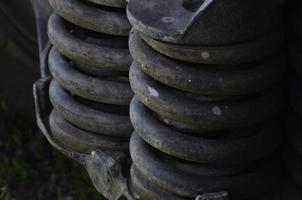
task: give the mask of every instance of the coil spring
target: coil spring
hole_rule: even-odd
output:
[[[301,134],[302,126],[301,128],[302,114],[302,95],[298,92],[302,84],[302,70],[301,66],[302,62],[301,58],[302,52],[302,27],[300,23],[302,19],[301,13],[302,11],[302,5],[300,1],[292,0],[290,6],[291,15],[290,18],[290,22],[291,28],[289,42],[289,58],[291,66],[293,69],[294,73],[291,74],[290,93],[291,97],[290,98],[290,111],[287,128],[288,147],[285,155],[287,169],[288,173],[293,181],[300,187],[300,192],[302,186],[302,175],[301,171],[302,163],[302,151],[301,147],[302,139]],[[296,199],[301,199],[301,191],[298,197],[294,198]]]
[[[285,67],[285,59],[280,48],[281,40],[279,27],[257,39],[250,39],[243,44],[223,44],[212,46],[201,45],[193,46],[169,32],[174,28],[173,19],[182,16],[186,18],[187,12],[180,9],[176,1],[163,2],[155,0],[151,2],[142,0],[132,0],[128,5],[128,16],[134,28],[130,35],[129,41],[131,54],[134,60],[131,66],[129,75],[130,83],[135,95],[131,101],[130,110],[130,118],[135,130],[130,140],[130,152],[133,162],[131,170],[131,181],[134,191],[143,199],[192,199],[202,193],[227,191],[232,199],[254,199],[269,198],[275,183],[279,176],[279,169],[275,162],[275,153],[280,144],[282,131],[278,123],[280,113],[283,107],[283,90],[280,82],[283,76]],[[208,42],[216,38],[204,33]],[[194,33],[187,31],[185,37],[190,38]],[[247,23],[260,23],[258,19]],[[198,29],[202,31],[200,27],[190,27],[194,30]],[[215,13],[215,4],[210,8]],[[213,23],[212,31],[215,31],[215,23]],[[170,15],[168,21],[165,15]],[[203,14],[199,20],[203,20]]]
[[[53,79],[50,85],[49,92],[50,99],[54,109],[50,114],[49,121],[51,130],[58,143],[73,151],[87,154],[96,149],[128,152],[128,147],[129,139],[133,129],[129,118],[128,109],[130,101],[133,95],[128,80],[128,73],[130,65],[132,61],[128,47],[128,36],[131,26],[127,19],[125,12],[125,3],[119,0],[113,1],[83,0],[49,0],[55,12],[51,15],[48,25],[48,35],[53,47],[50,52],[48,57],[49,67]]]

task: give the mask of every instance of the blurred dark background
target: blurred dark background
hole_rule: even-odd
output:
[[[85,172],[79,165],[62,155],[50,146],[39,131],[35,124],[34,107],[32,91],[32,84],[39,79],[40,73],[38,61],[38,48],[34,14],[29,0],[1,0],[0,3],[0,200],[20,200],[51,199],[64,200],[87,199],[100,199],[99,195],[92,186]]]

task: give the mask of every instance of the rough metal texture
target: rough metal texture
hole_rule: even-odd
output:
[[[127,39],[130,29],[130,24],[126,18],[125,9],[126,3],[121,1],[107,1],[51,0],[50,3],[55,12],[51,15],[47,12],[36,12],[38,24],[49,16],[47,36],[45,38],[45,22],[39,26],[44,30],[38,32],[41,36],[40,43],[42,78],[34,86],[34,92],[36,107],[37,122],[44,135],[53,146],[66,155],[84,165],[96,189],[108,199],[116,200],[123,196],[129,199],[133,199],[127,179],[130,163],[128,145],[133,128],[130,122],[128,110],[130,101],[133,94],[131,90],[127,75],[132,60],[128,48]],[[48,6],[39,1],[35,1],[36,8]],[[51,45],[44,41],[49,38]],[[98,22],[102,18],[102,23]],[[111,6],[107,7],[101,5]]]
[[[283,1],[244,1],[240,0],[224,1],[207,0],[203,1],[146,1],[130,0],[127,9],[128,17],[134,28],[130,36],[129,47],[134,60],[131,66],[129,75],[130,83],[135,95],[130,105],[130,118],[135,130],[130,141],[130,152],[133,163],[131,169],[131,182],[134,192],[142,199],[239,199],[272,199],[272,193],[280,177],[280,169],[275,154],[281,144],[282,128],[279,124],[281,112],[284,106],[282,85],[279,81],[283,78],[286,62],[281,47],[283,40],[282,31],[283,21],[272,21],[283,17]]]
[[[52,6],[59,15],[71,23],[86,29],[102,33],[113,35],[119,35],[128,36],[131,26],[127,19],[126,15],[125,10],[117,11],[108,9],[104,9],[97,7],[92,6],[86,3],[82,3],[81,1],[77,0],[49,0]],[[101,18],[104,23],[98,23]]]
[[[168,0],[164,1],[158,0],[131,0],[128,6],[128,17],[134,28],[149,37],[163,41],[173,43],[198,46],[217,45],[223,45],[241,42],[262,36],[271,31],[274,31],[282,26],[279,22],[283,20],[283,10],[285,0],[269,0],[265,1],[259,0],[235,0],[231,1],[207,0]]]

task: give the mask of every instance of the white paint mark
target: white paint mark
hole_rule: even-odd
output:
[[[189,80],[190,84],[192,81],[190,78]]]
[[[213,113],[218,116],[220,116],[222,114],[222,110],[217,106],[216,106],[212,108]]]
[[[210,53],[208,52],[202,52],[201,54],[202,58],[207,59],[210,57]]]
[[[149,93],[149,95],[157,97],[159,96],[158,92],[153,88],[149,86],[147,86]]]
[[[163,17],[161,20],[165,23],[171,23],[175,21],[175,18],[171,17]]]

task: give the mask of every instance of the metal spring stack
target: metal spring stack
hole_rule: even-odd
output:
[[[49,0],[54,11],[49,20],[48,31],[49,40],[53,46],[48,55],[49,70],[53,78],[49,88],[49,95],[53,108],[49,118],[49,123],[52,135],[57,143],[70,151],[87,155],[96,149],[106,151],[128,152],[129,139],[133,129],[129,117],[128,111],[132,93],[128,79],[129,68],[132,61],[128,47],[128,37],[131,27],[127,19],[124,0],[117,0]]]
[[[129,40],[129,48],[134,61],[130,69],[129,80],[135,95],[130,106],[130,118],[135,130],[130,140],[130,152],[133,163],[131,169],[131,183],[134,193],[141,199],[174,199],[228,199],[269,199],[280,174],[275,152],[279,148],[282,132],[279,119],[283,106],[283,93],[282,82],[285,66],[285,59],[281,49],[283,41],[283,19],[284,0],[239,0],[223,1],[203,0],[199,1],[185,0],[130,0],[127,9],[128,17],[133,27]]]
[[[286,150],[285,156],[287,172],[291,180],[288,183],[289,191],[287,191],[285,199],[290,199],[297,200],[302,198],[302,175],[301,171],[302,167],[302,150],[301,146],[302,142],[302,133],[301,135],[302,128],[301,124],[302,120],[302,97],[300,91],[302,84],[302,28],[301,24],[302,20],[302,2],[295,0],[291,0],[289,8],[289,25],[290,25],[288,37],[289,45],[289,61],[292,68],[290,75],[290,85],[289,83],[290,91],[290,105],[288,122],[287,127],[287,138],[288,144]]]

